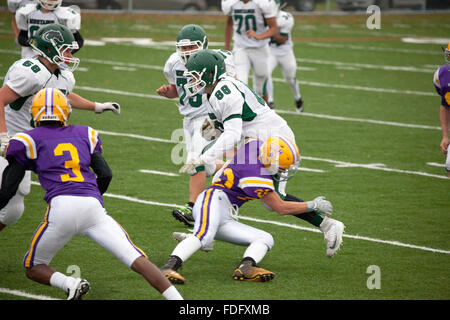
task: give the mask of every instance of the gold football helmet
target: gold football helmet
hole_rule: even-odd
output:
[[[49,121],[60,122],[63,126],[67,125],[67,122],[71,112],[71,108],[65,96],[59,89],[53,88],[46,88],[40,90],[33,98],[32,106],[30,111],[32,116],[32,119],[36,127],[38,127],[41,121]]]

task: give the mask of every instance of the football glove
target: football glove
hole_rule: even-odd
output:
[[[190,160],[184,165],[180,168],[179,172],[182,173],[186,173],[190,175],[193,175],[197,173],[198,171],[197,169],[202,166],[204,166],[204,162],[202,161],[200,157],[195,157]]]
[[[1,133],[0,134],[0,156],[5,157],[6,155],[6,149],[10,139],[11,139],[7,132],[3,132]]]
[[[204,139],[208,141],[211,141],[217,139],[221,133],[220,130],[216,129],[215,126],[214,122],[211,119],[207,118],[206,118],[203,123],[201,129],[201,134]]]
[[[119,115],[120,113],[120,106],[118,103],[112,102],[101,103],[95,102],[95,108],[94,110],[96,114],[102,113],[108,110],[111,110],[114,114]]]
[[[319,196],[312,200],[306,202],[307,206],[307,212],[314,211],[325,214],[327,216],[331,216],[333,209],[331,202],[327,201],[324,196]]]

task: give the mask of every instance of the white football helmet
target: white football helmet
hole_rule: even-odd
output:
[[[59,7],[62,3],[62,0],[38,0],[38,3],[44,8],[48,10],[52,11]]]

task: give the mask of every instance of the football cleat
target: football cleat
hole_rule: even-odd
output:
[[[184,284],[185,282],[185,278],[178,273],[177,270],[181,267],[182,263],[182,260],[177,256],[170,256],[167,262],[164,266],[160,268],[161,273],[172,283],[175,284]]]
[[[82,297],[86,294],[87,294],[90,288],[90,285],[88,281],[84,279],[78,278],[77,278],[75,283],[70,287],[68,289],[67,296],[67,300],[82,300]]]
[[[185,278],[176,271],[171,269],[169,269],[161,268],[161,271],[164,276],[173,284],[185,284]]]
[[[184,240],[189,236],[193,234],[191,232],[191,234],[180,232],[174,232],[173,234],[173,238],[179,242],[180,242]],[[214,244],[214,239],[213,242],[209,245],[206,247],[201,246],[200,250],[207,252],[213,250]]]
[[[171,214],[175,217],[174,218],[181,222],[190,227],[194,226],[194,218],[192,214],[192,209],[193,208],[188,205],[185,206],[187,207],[180,209],[173,209]]]
[[[324,238],[326,242],[326,255],[331,258],[339,249],[342,243],[343,234],[345,226],[342,222],[326,217],[325,217],[320,227],[324,235]]]
[[[238,268],[236,268],[233,274],[233,279],[239,281],[262,282],[267,282],[273,279],[275,275],[273,272],[264,269],[257,266],[253,266],[251,263],[247,263],[243,262]]]
[[[299,113],[303,112],[304,107],[303,105],[303,101],[300,97],[300,99],[295,101],[296,105],[296,111]]]

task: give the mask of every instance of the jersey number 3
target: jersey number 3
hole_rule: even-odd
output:
[[[68,151],[71,156],[71,160],[65,161],[65,168],[70,169],[75,176],[73,178],[68,174],[64,174],[60,175],[62,182],[70,181],[83,182],[85,177],[82,176],[79,164],[80,161],[77,149],[73,144],[69,143],[62,143],[57,145],[57,146],[54,150],[54,156],[62,156],[64,151]]]

